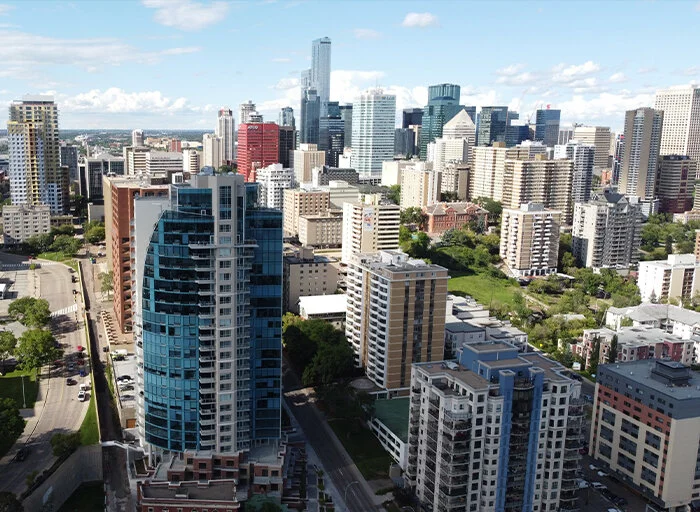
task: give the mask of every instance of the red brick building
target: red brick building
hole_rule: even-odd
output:
[[[427,206],[422,209],[427,218],[427,230],[430,235],[439,234],[451,229],[460,229],[471,221],[476,220],[480,220],[485,227],[488,223],[488,211],[475,204],[468,202],[455,202],[451,203],[438,203]]]
[[[276,123],[267,122],[265,123],[244,123],[239,126],[238,135],[238,148],[237,159],[238,173],[244,175],[247,182],[255,182],[256,170],[279,162],[279,127]]]

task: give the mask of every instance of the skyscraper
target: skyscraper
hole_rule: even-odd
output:
[[[345,105],[340,105],[340,114],[344,124],[344,141],[345,147],[352,147],[352,111],[353,107],[352,104],[347,104]]]
[[[423,108],[408,108],[403,110],[402,119],[402,128],[406,129],[413,125],[422,125]]]
[[[320,102],[320,116],[325,116],[328,112],[328,105],[330,97],[331,52],[331,40],[327,37],[323,37],[312,42],[311,87],[316,89]]]
[[[232,110],[225,108],[221,108],[218,113],[218,120],[216,130],[215,132],[217,137],[221,138],[222,148],[222,160],[231,163],[234,159],[234,137],[235,125]]]
[[[421,121],[420,155],[423,160],[427,157],[427,146],[437,138],[442,136],[442,130],[444,125],[448,121],[462,108],[459,104],[460,98],[460,86],[455,84],[449,84],[448,83],[429,86],[428,97],[428,103],[423,110]]]
[[[664,115],[660,149],[660,155],[686,155],[696,160],[700,160],[700,87],[694,84],[693,86],[679,87],[657,91],[654,109],[663,111]]]
[[[25,96],[23,100],[14,102],[9,106],[8,135],[10,192],[13,205],[35,205],[44,204],[49,206],[52,215],[67,213],[69,206],[69,167],[61,167],[58,122],[58,109],[51,96]]]
[[[78,179],[78,146],[67,144],[61,141],[60,148],[60,162],[61,166],[68,167],[69,177],[70,181],[74,181]]]
[[[692,209],[693,203],[693,193],[698,167],[698,161],[684,155],[666,155],[660,157],[656,180],[656,197],[660,200],[659,211],[663,213],[682,213]]]
[[[663,111],[647,108],[640,108],[626,112],[624,136],[625,143],[619,185],[619,191],[624,194],[638,196],[643,200],[649,200],[654,199],[656,176],[664,116]]]
[[[296,144],[296,131],[293,126],[279,126],[279,161],[283,166],[285,168],[291,167],[291,152],[294,151]]]
[[[299,143],[318,144],[319,140],[319,134],[320,108],[321,104],[320,99],[315,88],[302,89],[300,124]]]
[[[136,351],[140,369],[137,375],[137,421],[139,436],[149,455],[154,459],[164,452],[208,451],[220,454],[232,454],[263,444],[275,444],[280,438],[281,407],[282,212],[256,206],[257,184],[244,184],[242,176],[200,173],[187,184],[172,186],[169,200],[140,199],[135,201],[134,229],[135,251],[135,307],[139,314],[135,326]]]
[[[595,145],[596,149],[595,154],[594,167],[598,169],[603,169],[608,168],[608,162],[610,151],[610,128],[603,126],[574,126],[573,139],[582,143]]]
[[[293,108],[288,106],[289,107],[284,107],[280,110],[278,122],[279,126],[290,126],[295,128],[295,121]]]
[[[477,140],[478,145],[483,146],[487,146],[491,145],[495,142],[505,142],[506,136],[506,130],[508,118],[508,107],[504,106],[487,106],[481,108]]]
[[[572,196],[572,204],[586,202],[590,199],[596,147],[591,144],[584,144],[574,140],[570,140],[566,145],[555,145],[554,159],[564,159],[573,161]]]
[[[222,139],[214,134],[203,134],[203,147],[202,166],[208,166],[212,167],[217,171],[223,162],[222,149]]]
[[[241,103],[239,107],[239,125],[244,123],[248,123],[250,120],[250,114],[256,112],[256,105],[251,101],[253,100],[249,100],[245,103]]]
[[[136,129],[132,131],[132,146],[135,147],[143,146],[144,144],[144,134],[143,130],[139,129]]]
[[[265,123],[248,123],[239,125],[238,140],[238,173],[244,175],[247,182],[255,182],[256,178],[255,176],[256,170],[279,162],[279,127],[276,123],[269,122]]]
[[[535,140],[543,142],[546,147],[554,147],[558,142],[559,134],[560,118],[561,110],[549,109],[549,104],[546,109],[538,109],[536,112],[536,119]]]
[[[374,89],[362,94],[353,103],[352,164],[362,179],[381,180],[382,161],[393,159],[393,155],[395,128],[396,96],[385,94],[382,89]]]
[[[319,136],[318,149],[326,152],[326,156],[325,161],[327,165],[334,167],[338,166],[339,155],[342,155],[345,145],[344,138],[345,134],[344,125],[338,102],[329,102],[326,116],[322,115],[319,121]]]

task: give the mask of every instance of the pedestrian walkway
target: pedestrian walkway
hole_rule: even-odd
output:
[[[78,309],[78,307],[77,303],[66,307],[54,312],[52,312],[50,316],[53,318],[55,318],[62,315],[66,315],[70,313],[76,312]]]
[[[50,261],[46,261],[42,260],[41,262],[35,261],[30,261],[19,263],[7,264],[3,264],[0,266],[0,270],[6,271],[7,270],[26,270],[30,268],[30,265],[34,265],[36,269],[37,268],[41,268],[43,266],[48,266],[57,265],[57,262]]]

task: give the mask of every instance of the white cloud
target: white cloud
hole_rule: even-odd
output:
[[[610,76],[608,80],[611,83],[621,83],[626,81],[627,79],[623,72],[617,72]]]
[[[513,75],[504,75],[500,76],[496,79],[496,83],[509,86],[517,86],[529,84],[536,82],[541,78],[533,73],[527,72],[523,73]]]
[[[594,122],[598,120],[616,118],[621,125],[626,110],[654,105],[654,93],[633,93],[626,90],[617,92],[605,92],[591,98],[587,99],[582,95],[575,95],[569,99],[561,102],[556,107],[561,109],[567,122]]]
[[[693,76],[700,75],[700,66],[691,66],[680,71],[681,74],[687,76]]]
[[[276,57],[278,58],[273,58],[272,57],[271,62],[278,63],[286,63],[291,62],[291,59],[286,57]]]
[[[287,90],[295,87],[299,87],[300,83],[299,78],[281,78],[273,87],[274,89],[281,90]]]
[[[580,65],[571,65],[559,64],[552,69],[553,74],[552,79],[553,81],[565,84],[570,84],[580,79],[599,72],[601,68],[600,65],[592,61],[588,61]]]
[[[500,69],[496,70],[495,74],[502,76],[514,76],[518,74],[523,68],[524,70],[525,65],[521,63],[513,64]]]
[[[405,17],[402,23],[402,26],[410,28],[418,27],[423,28],[431,26],[437,26],[439,23],[438,17],[429,12],[419,13],[413,12],[409,12]]]
[[[649,67],[642,67],[637,70],[637,73],[640,74],[645,74],[652,73],[657,71],[657,68],[653,66]]]
[[[143,0],[142,4],[146,7],[156,9],[154,16],[154,20],[158,23],[167,26],[186,31],[197,31],[219,22],[223,21],[229,9],[229,4],[222,1],[215,1],[207,4],[203,3],[195,2],[191,0]]]
[[[11,11],[15,9],[15,6],[6,4],[0,4],[0,16],[4,16],[9,14]]]
[[[171,99],[159,91],[127,92],[115,86],[105,90],[95,89],[66,98],[61,101],[61,109],[67,112],[89,112],[113,114],[133,113],[146,114],[171,114],[189,112],[198,112],[205,109],[191,106],[186,98],[182,97]]]
[[[382,34],[380,32],[370,29],[358,28],[354,30],[354,34],[355,38],[363,40],[372,40],[381,38]]]

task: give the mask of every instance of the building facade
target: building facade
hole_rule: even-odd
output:
[[[278,123],[280,127],[290,127],[295,128],[296,124],[295,123],[294,112],[293,108],[288,106],[281,109],[279,114]]]
[[[202,167],[211,167],[217,171],[223,163],[223,153],[222,148],[223,144],[222,139],[214,134],[203,134],[203,141]]]
[[[300,216],[299,221],[299,233],[298,235],[299,243],[304,246],[329,248],[332,247],[340,247],[342,243],[342,227],[343,223],[342,210],[330,210],[324,214]]]
[[[84,196],[88,202],[92,202],[98,204],[103,204],[104,199],[103,190],[103,176],[109,175],[116,176],[123,176],[125,172],[124,158],[104,153],[87,158],[83,162],[80,167],[80,194]]]
[[[50,209],[49,205],[37,205],[33,206],[23,205],[5,205],[2,209],[3,239],[5,247],[15,246],[24,243],[29,238],[35,236],[49,233],[51,228]]]
[[[407,167],[402,171],[401,178],[400,205],[402,209],[413,207],[420,208],[439,202],[441,193],[441,174],[432,170],[425,162],[416,162],[415,164]]]
[[[692,299],[700,292],[700,263],[696,259],[694,254],[669,254],[666,260],[639,262],[638,285],[643,302],[659,302],[672,299],[683,301]]]
[[[448,230],[459,229],[472,222],[477,222],[484,230],[488,225],[488,212],[484,209],[472,203],[456,202],[449,203],[441,202],[423,208],[423,212],[427,217],[427,232],[431,235],[441,234]]]
[[[302,143],[293,153],[293,165],[296,184],[307,183],[312,181],[312,172],[314,168],[322,168],[326,163],[325,159],[326,155],[324,151],[319,150],[317,144],[308,144]]]
[[[355,202],[356,203],[344,203],[343,208],[342,247],[342,263],[350,263],[353,254],[366,253],[373,253],[381,251],[398,249],[399,245],[400,209],[399,205]]]
[[[396,106],[396,96],[384,93],[382,89],[374,89],[362,94],[356,99],[353,105],[352,136],[352,167],[356,169],[362,179],[379,181],[381,179],[382,161],[393,159],[394,133]]]
[[[666,155],[660,157],[656,179],[656,196],[659,200],[659,213],[682,213],[693,209],[693,196],[698,168],[698,161],[683,155]]]
[[[626,111],[624,137],[625,143],[618,189],[621,193],[637,196],[644,200],[654,200],[657,168],[659,161],[659,153],[663,122],[663,111],[646,108]]]
[[[700,160],[700,87],[694,85],[683,87],[677,87],[656,91],[654,109],[663,111],[664,116],[660,147],[660,155],[684,155],[696,160]]]
[[[69,179],[72,182],[78,180],[78,146],[67,144],[61,142],[60,149],[60,163],[62,167],[68,167]]]
[[[308,87],[310,88],[302,88],[302,94],[300,106],[300,119],[299,142],[307,144],[319,144],[320,128],[319,124],[321,104],[316,88]]]
[[[535,136],[534,140],[543,142],[544,145],[548,147],[553,147],[558,143],[561,111],[559,110],[546,108],[548,109],[538,109],[536,112],[536,117]]]
[[[260,206],[282,210],[284,203],[284,190],[293,188],[295,183],[293,169],[283,168],[282,164],[278,163],[263,168],[257,171],[256,175],[256,179],[259,186],[259,202]]]
[[[284,195],[283,207],[284,217],[284,237],[298,237],[299,229],[299,220],[300,216],[317,215],[327,212],[330,207],[330,192],[326,190],[313,189],[309,190],[301,189],[285,189],[283,193]]]
[[[437,138],[442,137],[444,125],[462,109],[460,105],[461,87],[455,84],[449,84],[445,83],[436,85],[429,86],[428,93],[428,104],[424,107],[420,122],[415,124],[421,125],[420,136],[420,155],[422,159],[426,158],[428,144],[432,142]]]
[[[228,163],[232,163],[234,160],[234,144],[235,122],[233,116],[232,110],[227,108],[221,108],[218,112],[217,124],[215,134],[221,139],[222,149],[221,147],[222,160]]]
[[[608,168],[608,161],[610,150],[610,128],[601,126],[575,126],[573,132],[573,139],[585,144],[592,144],[596,147],[595,154],[594,167],[597,169],[603,169]]]
[[[239,105],[239,125],[250,122],[250,118],[251,114],[257,113],[256,103],[255,105],[250,99],[248,101]]]
[[[519,209],[504,209],[502,213],[500,255],[505,264],[515,277],[529,277],[544,276],[557,272],[557,267],[562,211],[548,210],[541,204],[535,203],[522,204]]]
[[[296,138],[297,132],[293,126],[280,126],[279,131],[279,163],[282,164],[284,168],[291,168],[293,165],[293,152],[296,147]]]
[[[246,182],[254,182],[256,173],[258,169],[277,163],[279,159],[279,126],[273,122],[261,123],[244,123],[239,125],[238,140],[238,173],[245,177]]]
[[[331,57],[331,40],[327,37],[323,37],[312,41],[311,70],[311,86],[317,90],[320,101],[320,115],[325,116],[328,112],[328,106],[330,95]]]
[[[295,254],[284,256],[283,263],[284,288],[283,303],[283,311],[299,314],[299,301],[300,297],[310,296],[329,295],[335,294],[338,287],[339,276],[338,271],[338,260],[322,255],[315,255],[312,247],[302,246]]]
[[[592,186],[592,181],[595,162],[595,146],[591,144],[584,144],[574,140],[570,140],[566,145],[559,145],[555,146],[554,158],[571,160],[573,164],[572,186],[571,190],[572,204],[587,202],[590,198]]]
[[[506,130],[508,123],[508,107],[504,106],[483,106],[480,111],[478,135],[477,140],[478,145],[483,146],[489,146],[496,142],[500,142],[505,144],[506,139]]]

